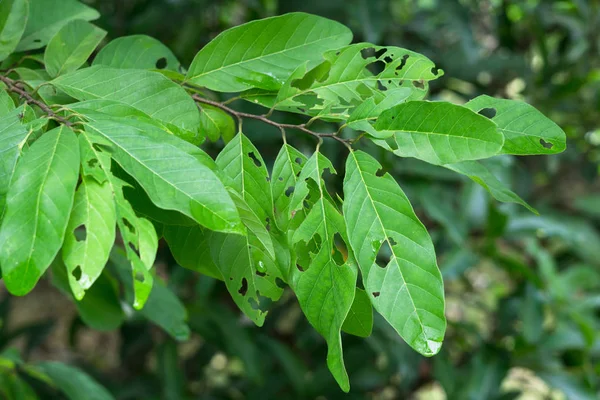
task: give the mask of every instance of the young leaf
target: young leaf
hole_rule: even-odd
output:
[[[62,391],[66,395],[69,400],[115,400],[108,390],[103,387],[93,379],[89,375],[78,369],[59,362],[54,362],[46,361],[38,364],[35,369],[50,377],[52,383]]]
[[[185,91],[182,87],[156,72],[140,70],[123,70],[101,66],[93,66],[53,79],[52,84],[78,100],[86,100],[101,99],[112,100],[135,108],[155,119],[166,124],[172,124],[190,133],[189,140],[195,143],[202,141],[199,133],[200,117],[198,109],[192,98]]]
[[[437,266],[433,244],[426,229],[416,216],[408,199],[391,175],[376,176],[381,164],[362,151],[351,152],[347,160],[344,184],[344,215],[347,225],[350,243],[362,272],[364,286],[376,310],[386,319],[411,347],[426,356],[432,356],[440,350],[446,326],[444,314],[444,297],[442,277]],[[390,259],[388,264],[380,266],[376,263],[377,255],[389,250]]]
[[[444,165],[444,167],[468,177],[472,180],[480,185],[485,189],[497,200],[501,202],[516,203],[521,205],[537,215],[540,214],[526,202],[513,192],[503,183],[494,176],[485,165],[480,162],[474,161],[465,161],[463,162]]]
[[[483,110],[487,110],[494,115],[489,118],[497,124],[499,130],[504,136],[505,140],[501,152],[505,154],[524,155],[555,154],[564,151],[566,147],[566,137],[564,131],[556,124],[545,116],[534,107],[522,101],[494,98],[482,94],[466,103],[465,107],[479,113]]]
[[[179,211],[211,230],[226,232],[239,233],[243,231],[237,210],[225,188],[213,171],[195,158],[169,142],[175,138],[150,125],[131,120],[122,119],[117,122],[99,119],[86,124],[86,130],[97,134],[112,145],[111,154],[115,161],[144,188],[151,200],[160,208]]]
[[[97,55],[94,59],[92,66],[100,65],[122,69],[165,69],[173,71],[179,71],[181,66],[179,62],[169,48],[156,39],[145,35],[132,35],[115,39],[108,43]]]
[[[496,124],[485,117],[461,106],[445,102],[411,101],[384,111],[377,120],[374,128],[378,131],[393,131],[393,150],[396,155],[403,157],[414,157],[433,164],[445,164],[491,157],[499,152],[505,139],[497,129]]]
[[[68,127],[62,126],[46,133],[31,146],[19,160],[8,192],[5,217],[0,228],[0,261],[4,281],[8,290],[15,295],[24,295],[32,289],[53,260],[62,245],[72,206],[79,172],[79,149],[76,136]]]
[[[20,152],[20,144],[27,138],[28,131],[24,125],[22,125],[19,117],[24,110],[23,106],[0,118],[0,222],[3,214],[8,190]]]
[[[75,195],[75,201],[67,229],[67,233],[62,252],[64,262],[68,272],[69,284],[76,299],[81,300],[86,292],[100,275],[108,260],[115,238],[116,212],[113,192],[109,183],[100,184],[92,178],[84,176]],[[76,230],[83,226],[83,233]]]
[[[352,38],[352,33],[348,28],[334,21],[317,16],[301,13],[291,13],[280,16],[253,21],[227,30],[219,35],[199,52],[195,57],[186,76],[188,82],[217,91],[226,92],[238,92],[253,88],[259,88],[269,90],[277,90],[281,85],[300,64],[307,61],[310,69],[322,61],[322,55],[325,51],[335,49],[348,44]]]
[[[315,248],[303,259],[298,261],[299,268],[294,269],[291,280],[291,286],[295,293],[302,309],[308,320],[326,340],[328,345],[327,366],[344,392],[349,392],[349,379],[345,369],[341,339],[341,329],[354,300],[357,275],[357,269],[351,257],[346,262],[336,246],[335,239],[338,235],[347,241],[344,220],[328,198],[321,175],[327,167],[334,174],[333,165],[317,151],[306,163],[301,172],[292,202],[291,212],[297,216],[297,211],[307,200],[309,194],[314,201],[307,215],[293,235],[292,242],[301,251]]]
[[[298,183],[298,177],[307,160],[306,156],[288,144],[284,144],[279,153],[275,161],[272,172],[271,186],[274,202],[274,212],[277,225],[282,232],[287,232],[290,220],[290,207],[293,193]]]
[[[287,80],[275,98],[271,96],[261,96],[257,90],[244,96],[267,107],[341,120],[347,119],[353,108],[372,97],[379,103],[388,95],[387,91],[391,91],[394,98],[397,94],[396,89],[402,88],[406,89],[404,100],[409,96],[413,99],[421,99],[427,94],[428,81],[439,78],[443,73],[440,69],[434,73],[435,65],[425,56],[397,47],[381,47],[366,43],[360,43],[324,53],[325,61],[310,71],[305,65],[299,66]],[[384,68],[381,72],[375,73],[371,72],[371,68]],[[398,104],[393,102],[389,107]]]
[[[74,71],[82,66],[105,36],[107,32],[90,23],[82,20],[73,20],[64,25],[49,42],[44,54],[44,63],[47,71],[51,77],[54,77]]]
[[[218,108],[205,105],[203,105],[201,110],[200,131],[213,142],[215,142],[221,137],[223,137],[224,142],[227,143],[231,141],[235,134],[236,125],[232,117],[228,114]]]
[[[19,52],[41,48],[45,46],[48,42],[64,25],[70,21],[78,19],[88,21],[97,19],[100,15],[97,11],[75,0],[30,0],[29,14],[26,27],[21,39],[16,49]]]
[[[0,3],[0,61],[2,61],[12,53],[17,46],[26,27],[29,11],[29,0],[5,0]]]
[[[342,330],[347,333],[360,337],[366,337],[370,336],[373,328],[373,311],[370,298],[366,292],[362,289],[356,287],[356,293],[351,307],[342,327]]]

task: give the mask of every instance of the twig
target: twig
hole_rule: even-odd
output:
[[[295,125],[275,122],[262,115],[258,115],[237,111],[221,103],[201,97],[196,94],[192,94],[192,98],[197,102],[207,104],[219,108],[240,120],[246,118],[258,120],[266,124],[279,128],[280,130],[291,129],[298,130],[308,134],[320,140],[324,138],[332,138],[348,147],[350,143],[349,140],[338,137],[336,133],[322,133],[313,131],[307,128],[306,124]]]
[[[38,106],[41,110],[45,112],[50,118],[55,120],[69,127],[73,127],[73,123],[58,115],[44,103],[32,97],[27,91],[22,88],[18,86],[18,82],[12,79],[5,76],[0,75],[0,80],[7,86],[8,90],[19,95],[22,98],[29,104]]]

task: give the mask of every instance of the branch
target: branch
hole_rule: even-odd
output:
[[[69,127],[73,127],[73,123],[58,115],[44,103],[32,97],[27,91],[22,88],[18,86],[18,82],[12,79],[5,76],[0,75],[0,80],[7,86],[8,90],[12,92],[17,94],[27,102],[28,104],[37,106],[43,111],[51,118]]]
[[[280,123],[273,121],[264,116],[237,111],[221,103],[204,98],[196,94],[192,94],[192,98],[197,102],[207,104],[218,108],[226,112],[240,120],[244,118],[254,119],[275,127],[279,128],[282,132],[286,129],[292,129],[301,131],[311,135],[320,140],[323,138],[332,138],[348,147],[350,146],[350,140],[341,138],[337,136],[337,133],[320,133],[308,129],[306,124],[297,125]]]

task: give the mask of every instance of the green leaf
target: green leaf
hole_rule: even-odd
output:
[[[292,194],[298,182],[298,177],[307,160],[306,156],[288,144],[284,144],[279,153],[275,161],[272,172],[271,186],[274,202],[274,209],[276,224],[282,232],[287,232],[290,221],[290,207],[292,199]]]
[[[445,102],[411,101],[384,111],[377,120],[374,128],[378,131],[393,131],[392,149],[395,154],[402,157],[414,157],[433,164],[445,164],[491,157],[499,152],[502,147],[504,140],[502,135],[497,129],[496,124],[483,116],[461,106]]]
[[[296,247],[298,253],[305,253],[305,256],[297,260],[299,267],[292,271],[291,286],[295,293],[302,309],[308,320],[326,340],[328,345],[327,366],[343,391],[349,392],[349,380],[344,364],[341,337],[341,329],[354,300],[357,275],[357,267],[350,257],[346,262],[337,247],[335,239],[339,236],[347,241],[344,219],[329,199],[321,175],[326,168],[335,173],[332,165],[318,150],[306,163],[300,174],[292,202],[291,214],[298,216],[297,212],[309,199],[313,202],[307,215],[293,235],[292,242]]]
[[[179,71],[181,66],[179,62],[169,48],[156,39],[145,35],[132,35],[115,39],[108,43],[95,57],[92,66],[100,65],[122,69],[165,69],[173,71]]]
[[[45,46],[48,42],[64,25],[70,21],[78,19],[88,21],[96,19],[100,16],[97,11],[75,0],[34,0],[30,2],[29,16],[25,30],[16,50],[20,52],[23,51],[37,49]]]
[[[350,153],[346,165],[346,175],[344,181],[344,216],[347,224],[350,243],[362,272],[364,286],[376,310],[387,320],[409,345],[423,355],[432,356],[440,350],[446,326],[444,314],[444,295],[442,278],[437,265],[433,244],[426,229],[416,216],[408,199],[391,175],[376,176],[381,164],[365,153],[358,151]],[[377,265],[377,256],[390,258],[387,264]]]
[[[216,279],[223,280],[221,273],[211,258],[209,243],[210,232],[197,225],[195,226],[166,226],[164,232],[164,236],[175,260],[178,264],[185,268],[198,272]]]
[[[193,100],[182,87],[156,72],[141,70],[123,70],[101,66],[93,66],[53,79],[52,84],[65,92],[69,95],[81,101],[99,99],[112,100],[132,107],[165,124],[171,124],[180,128],[189,133],[185,135],[185,139],[198,144],[202,139],[199,132],[200,122],[200,115],[197,107]]]
[[[384,139],[393,135],[393,132],[380,132],[374,129],[373,124],[382,112],[398,104],[403,102],[409,98],[411,94],[411,88],[401,87],[400,88],[392,89],[385,93],[385,97],[379,98],[383,95],[376,95],[369,98],[354,108],[347,121],[348,127],[359,131],[363,131],[376,138],[380,139]]]
[[[20,154],[22,144],[28,135],[28,131],[24,125],[22,125],[19,117],[24,110],[24,106],[19,108],[0,118],[0,222],[3,214],[7,195],[10,183],[12,179],[18,158]]]
[[[2,89],[1,85],[0,87],[0,118],[4,117],[5,116],[15,109],[15,104],[14,102],[6,90]]]
[[[224,31],[201,50],[195,57],[186,76],[188,82],[222,92],[238,92],[253,88],[259,88],[269,90],[277,90],[282,84],[300,64],[307,62],[310,68],[316,66],[322,59],[322,55],[325,51],[335,49],[348,44],[352,38],[352,33],[348,28],[336,22],[318,16],[301,13],[291,13],[280,16],[253,21]]]
[[[175,294],[161,282],[158,278],[153,287],[147,302],[141,312],[145,317],[162,328],[175,339],[179,341],[187,341],[190,336],[190,330],[187,324],[187,312],[185,306]]]
[[[538,216],[538,212],[516,194],[510,190],[507,186],[495,177],[487,167],[480,162],[474,161],[466,161],[458,163],[444,165],[444,167],[466,176],[483,187],[497,200],[501,202],[516,203],[521,205]]]
[[[0,3],[0,61],[6,59],[16,48],[26,27],[29,11],[29,0],[5,0]]]
[[[114,400],[114,397],[102,386],[88,375],[79,369],[70,366],[63,363],[50,361],[39,363],[35,368],[49,376],[54,384],[64,393],[69,400]]]
[[[115,240],[116,210],[113,191],[109,183],[105,182],[101,184],[90,177],[84,176],[75,195],[75,200],[68,226],[62,253],[64,262],[68,272],[69,283],[74,295],[77,300],[81,300],[86,292],[100,275],[108,260],[110,252]],[[83,233],[77,230],[83,226]]]
[[[79,149],[76,136],[69,128],[62,126],[46,133],[31,146],[19,160],[8,192],[5,217],[0,228],[0,261],[4,281],[8,290],[15,295],[24,295],[32,289],[53,260],[62,245],[68,222],[79,174]]]
[[[482,94],[466,103],[465,107],[480,113],[484,110],[493,115],[490,119],[497,124],[499,130],[504,136],[505,140],[501,152],[505,154],[524,155],[555,154],[566,150],[566,136],[563,130],[551,120],[546,117],[534,107],[522,101],[495,98]]]
[[[178,211],[195,220],[200,224],[212,230],[236,233],[242,233],[241,221],[234,204],[222,183],[212,170],[195,158],[172,144],[172,140],[179,140],[155,127],[135,121],[122,119],[117,122],[109,120],[97,120],[86,124],[86,130],[97,134],[111,144],[111,154],[115,161],[144,188],[151,200],[160,208]]]
[[[231,116],[222,110],[212,106],[203,105],[201,111],[200,118],[200,131],[213,142],[216,142],[222,136],[225,143],[230,142],[235,135],[235,129],[236,127],[235,122]]]
[[[106,31],[99,28],[88,22],[81,20],[73,20],[64,25],[49,42],[44,54],[44,62],[46,69],[51,77],[54,77],[74,71],[81,67],[106,35]]]
[[[351,307],[342,327],[343,331],[350,334],[361,337],[366,337],[370,336],[373,328],[373,311],[370,298],[366,292],[362,289],[356,287],[356,293]]]
[[[439,78],[443,73],[440,69],[434,73],[435,65],[425,56],[397,47],[381,47],[366,43],[360,43],[324,53],[325,61],[313,69],[308,71],[306,64],[299,66],[287,80],[277,95],[265,96],[257,91],[248,93],[245,97],[267,107],[340,120],[347,119],[354,108],[370,98],[379,103],[388,96],[388,90],[392,98],[386,105],[393,106],[397,97],[402,96],[401,102],[408,98],[421,100],[426,95],[428,88],[428,81]],[[382,72],[375,74],[369,68],[382,68]],[[400,93],[396,91],[401,88],[408,89]]]
[[[152,267],[156,256],[158,245],[158,240],[156,232],[151,222],[146,219],[137,216],[130,204],[124,197],[123,189],[127,184],[113,175],[111,171],[111,158],[109,152],[111,143],[99,136],[85,132],[80,135],[79,141],[82,157],[82,175],[92,177],[100,183],[108,182],[114,197],[117,220],[117,226],[121,235],[128,260],[130,261],[133,278],[134,297],[133,304],[136,309],[142,308],[151,292],[153,281],[153,276],[149,271]]]

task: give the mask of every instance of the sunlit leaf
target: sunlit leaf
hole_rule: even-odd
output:
[[[94,59],[93,65],[100,65],[122,69],[166,69],[174,71],[179,71],[180,67],[180,63],[169,48],[156,39],[145,35],[132,35],[114,39],[101,49]]]
[[[29,13],[29,0],[5,0],[0,3],[0,62],[10,55],[15,50],[22,36],[26,26]]]

